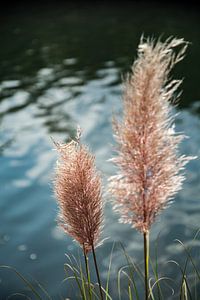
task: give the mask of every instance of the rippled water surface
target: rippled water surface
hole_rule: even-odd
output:
[[[175,70],[175,75],[185,78],[182,86],[184,90],[178,110],[176,129],[191,137],[181,144],[181,153],[200,156],[200,130],[199,59],[200,50],[199,37],[200,16],[195,9],[181,6],[161,6],[157,4],[133,4],[127,3],[115,5],[91,4],[80,6],[80,3],[69,5],[59,2],[48,6],[23,4],[1,11],[0,84],[0,231],[0,264],[14,267],[37,288],[37,281],[43,285],[54,299],[60,299],[60,295],[78,299],[77,294],[68,284],[62,282],[65,276],[63,265],[67,260],[65,253],[78,255],[78,247],[57,228],[55,219],[58,211],[52,190],[52,182],[55,162],[57,157],[50,137],[60,141],[65,141],[74,136],[77,123],[83,130],[83,140],[96,155],[97,165],[102,172],[106,190],[106,178],[115,172],[108,159],[112,156],[112,147],[113,141],[111,124],[112,112],[121,113],[121,78],[129,69],[136,54],[136,48],[142,33],[157,37],[161,34],[165,37],[172,35],[182,37],[191,42],[186,58]],[[186,171],[187,179],[182,190],[177,196],[173,205],[162,214],[152,229],[151,237],[153,253],[156,239],[159,233],[159,258],[161,262],[161,275],[164,271],[170,276],[177,277],[176,265],[166,265],[162,262],[173,259],[183,263],[183,250],[173,239],[181,239],[187,245],[192,245],[198,254],[200,244],[199,239],[192,243],[192,238],[199,227],[200,213],[200,184],[200,163],[197,159],[189,164]],[[142,257],[142,238],[139,233],[125,225],[118,224],[117,217],[107,203],[105,214],[105,228],[103,236],[109,238],[97,252],[102,274],[105,278],[109,260],[109,255],[114,241],[121,241],[126,247],[127,252],[140,264]],[[0,299],[4,299],[16,292],[32,295],[21,279],[10,270],[0,269]],[[125,262],[117,244],[113,256],[111,289],[114,299],[118,299],[114,281],[117,271]],[[170,299],[170,288],[165,297]],[[48,298],[42,292],[42,299]]]

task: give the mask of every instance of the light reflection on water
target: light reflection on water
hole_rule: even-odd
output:
[[[65,287],[62,283],[64,277],[63,264],[67,260],[63,253],[78,254],[78,247],[56,227],[57,208],[52,190],[53,171],[56,159],[56,152],[52,150],[53,146],[50,137],[60,141],[65,141],[74,136],[76,125],[79,124],[83,130],[83,140],[96,155],[97,165],[102,172],[106,191],[106,178],[114,173],[114,168],[108,161],[112,154],[112,148],[113,140],[111,126],[112,113],[121,114],[121,96],[122,90],[121,79],[122,69],[119,65],[120,58],[102,60],[98,67],[94,68],[87,66],[81,68],[79,64],[80,57],[69,56],[61,58],[60,63],[51,63],[37,69],[34,75],[27,78],[25,73],[21,79],[15,78],[10,79],[2,77],[0,84],[1,99],[0,106],[0,120],[1,124],[0,141],[1,158],[0,156],[1,200],[0,204],[1,218],[0,237],[1,263],[15,267],[37,286],[33,278],[48,288],[48,292],[53,296],[57,296],[64,288],[67,296],[75,298],[73,291]],[[187,180],[172,206],[161,215],[157,223],[153,226],[151,236],[153,250],[157,236],[160,232],[159,248],[162,249],[159,257],[161,264],[170,259],[180,259],[184,249],[176,244],[173,239],[181,239],[189,246],[193,245],[195,250],[199,248],[199,240],[193,242],[192,238],[199,225],[200,202],[198,198],[200,193],[199,179],[200,175],[200,161],[196,160],[187,166]],[[139,263],[142,259],[142,237],[128,226],[118,224],[116,215],[112,213],[109,203],[105,213],[105,230],[102,237],[110,237],[97,252],[101,267],[102,274],[105,279],[113,241],[120,241],[125,245],[128,252]],[[185,133],[191,139],[186,139],[182,145],[181,152],[191,155],[199,155],[200,136],[199,138],[200,119],[198,114],[200,102],[196,101],[188,107],[181,110],[177,120],[176,129]],[[1,269],[0,278],[0,288],[2,296],[7,296],[17,291],[25,291],[24,287],[16,275]],[[110,278],[116,278],[116,273],[125,262],[120,248],[117,243],[113,256],[113,266]],[[175,266],[163,267],[169,275],[173,274]],[[35,49],[27,49],[26,55],[33,55]],[[43,54],[48,56],[49,48],[43,48]],[[111,282],[111,290],[115,295],[115,284]],[[109,201],[109,195],[105,194],[105,199]]]

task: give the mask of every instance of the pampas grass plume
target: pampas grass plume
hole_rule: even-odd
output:
[[[78,242],[83,249],[86,254],[93,249],[91,248],[99,245],[99,239],[102,227],[102,202],[101,181],[100,176],[96,170],[95,165],[95,157],[89,153],[88,149],[80,143],[80,133],[78,129],[77,138],[66,144],[62,144],[55,142],[56,148],[60,156],[56,169],[56,175],[54,184],[54,188],[60,210],[59,219],[59,224],[64,230],[68,234]]]
[[[123,117],[121,121],[114,120],[114,132],[117,143],[118,143],[117,154],[112,160],[118,168],[118,174],[110,178],[110,190],[114,197],[114,209],[120,213],[122,223],[128,223],[143,233],[148,232],[156,217],[170,203],[174,196],[181,188],[184,177],[182,171],[185,165],[192,157],[188,157],[179,154],[179,145],[185,136],[174,132],[174,119],[171,102],[175,103],[178,97],[177,90],[181,83],[181,80],[174,80],[168,77],[174,65],[184,58],[187,43],[183,39],[169,38],[164,42],[141,38],[138,50],[138,57],[135,61],[132,67],[132,72],[127,77],[124,83],[123,106]]]

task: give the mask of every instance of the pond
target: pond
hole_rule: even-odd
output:
[[[171,35],[183,38],[191,43],[185,59],[175,69],[174,76],[180,78],[185,77],[182,85],[183,92],[179,105],[176,109],[179,113],[176,119],[176,128],[190,137],[181,144],[181,153],[200,156],[200,124],[199,61],[200,48],[199,37],[200,16],[198,11],[183,5],[139,2],[115,4],[97,3],[82,4],[78,3],[68,4],[62,1],[47,4],[23,3],[1,10],[0,85],[0,213],[0,264],[13,267],[25,277],[41,295],[42,299],[48,299],[44,292],[38,287],[38,283],[44,286],[53,299],[69,298],[73,300],[78,299],[78,292],[67,282],[63,282],[65,277],[64,263],[68,262],[64,253],[82,257],[79,247],[57,227],[56,219],[58,210],[53,191],[52,184],[57,155],[50,137],[57,141],[68,141],[75,134],[77,123],[83,129],[83,142],[87,144],[96,157],[97,167],[102,171],[105,191],[105,225],[102,238],[108,238],[97,251],[103,281],[106,277],[110,252],[115,241],[110,287],[114,299],[118,299],[116,288],[116,273],[126,263],[119,242],[123,243],[127,252],[137,264],[143,264],[142,236],[127,225],[119,224],[117,215],[113,212],[109,203],[110,197],[106,192],[107,178],[114,173],[114,168],[108,160],[113,156],[112,113],[121,114],[122,79],[132,64],[141,35],[166,38]],[[187,246],[192,246],[195,258],[199,251],[200,239],[192,240],[199,226],[200,212],[200,163],[198,159],[187,164],[186,179],[182,191],[178,193],[173,204],[164,211],[152,228],[151,235],[152,258],[154,254],[156,241],[159,234],[158,248],[160,267],[160,276],[164,274],[178,280],[181,272],[175,264],[166,263],[170,260],[176,260],[182,265],[185,261],[184,250],[174,239],[180,239]],[[13,294],[20,293],[35,299],[26,284],[10,269],[0,269],[0,291],[1,299],[5,299]],[[172,299],[171,289],[167,287],[165,299]],[[122,291],[127,282],[122,279]],[[129,299],[124,291],[122,299]],[[23,296],[13,296],[14,300]],[[174,294],[173,299],[179,299]]]

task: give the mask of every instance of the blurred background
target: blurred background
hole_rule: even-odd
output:
[[[107,161],[113,154],[113,141],[111,120],[113,111],[117,114],[121,114],[122,77],[130,70],[141,35],[166,38],[170,36],[182,37],[190,43],[186,58],[175,68],[173,76],[184,79],[182,86],[183,92],[179,106],[173,110],[179,113],[176,119],[176,129],[183,132],[190,137],[182,143],[180,152],[191,155],[200,155],[200,91],[199,87],[200,27],[200,14],[197,8],[182,3],[158,2],[99,2],[84,3],[63,1],[41,2],[8,2],[0,11],[0,202],[0,264],[14,267],[30,282],[39,293],[38,282],[44,286],[53,299],[78,299],[77,289],[73,289],[70,284],[65,282],[64,263],[68,262],[65,253],[82,257],[77,245],[56,226],[56,219],[58,208],[53,194],[52,183],[57,155],[53,148],[51,137],[58,141],[67,141],[74,136],[77,124],[81,126],[83,133],[83,141],[96,156],[98,168],[102,171],[105,189],[108,176],[115,172],[111,163]],[[177,196],[173,205],[162,214],[152,228],[151,237],[152,258],[154,254],[155,242],[159,234],[159,249],[160,275],[166,274],[178,282],[180,274],[177,266],[165,263],[172,259],[177,260],[180,264],[184,264],[184,251],[173,239],[180,239],[187,245],[193,246],[194,258],[199,252],[200,240],[192,241],[200,221],[200,161],[196,160],[189,163],[186,172],[186,179],[183,189]],[[116,292],[116,273],[124,263],[123,254],[117,242],[121,241],[137,263],[142,263],[142,236],[128,226],[118,224],[118,217],[107,203],[105,213],[105,229],[102,237],[109,237],[97,252],[102,278],[106,276],[110,253],[114,240],[116,244],[113,256],[113,264],[110,289],[114,299],[118,299]],[[0,299],[5,299],[15,293],[21,293],[35,299],[30,290],[19,277],[11,270],[0,268]],[[167,287],[165,299],[172,299],[171,290]],[[122,289],[126,287],[127,281],[122,279]],[[41,292],[42,299],[47,299],[45,293]],[[121,299],[128,299],[125,291]],[[104,196],[105,201],[109,201],[109,195]],[[16,295],[11,299],[23,299]]]

